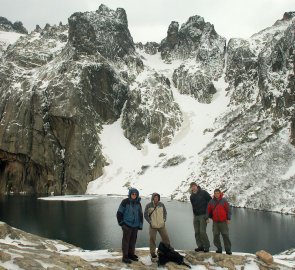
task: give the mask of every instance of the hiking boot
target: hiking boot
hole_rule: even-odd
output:
[[[132,260],[133,261],[138,261],[138,256],[134,254],[135,255],[128,255],[128,258]]]
[[[209,252],[209,248],[204,248],[203,251],[204,252],[206,253]]]
[[[152,255],[151,253],[151,258],[157,258],[157,256],[154,252]]]
[[[226,251],[227,256],[228,255],[232,255],[232,252],[230,251]]]
[[[131,264],[133,262],[128,258],[122,258],[122,262],[127,264]]]
[[[200,252],[204,251],[204,248],[203,247],[199,247],[195,249],[196,252]]]
[[[222,249],[218,249],[217,248],[216,253],[222,253]]]

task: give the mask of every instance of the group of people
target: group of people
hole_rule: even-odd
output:
[[[138,257],[135,253],[135,248],[138,230],[142,230],[144,217],[149,224],[149,242],[150,254],[152,258],[157,258],[156,249],[156,238],[157,232],[160,234],[162,242],[170,247],[170,241],[165,224],[167,217],[167,211],[165,205],[160,200],[160,193],[152,193],[151,202],[146,205],[144,212],[142,211],[141,200],[139,196],[139,192],[136,188],[131,188],[127,198],[122,201],[117,212],[117,217],[118,223],[121,227],[123,232],[122,245],[122,262],[129,264],[133,261],[138,261]],[[217,249],[215,253],[222,253],[222,247],[220,239],[220,234],[222,235],[226,254],[231,255],[231,242],[229,238],[229,229],[228,225],[231,218],[231,211],[228,203],[220,189],[215,189],[213,197],[210,196],[208,192],[202,189],[194,182],[190,183],[191,193],[190,199],[193,211],[193,223],[197,247],[194,251],[199,252],[209,252],[210,244],[206,231],[207,226],[210,217],[213,221],[213,242]]]

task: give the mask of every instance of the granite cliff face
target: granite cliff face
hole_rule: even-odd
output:
[[[97,44],[97,40],[87,40],[83,38],[83,30],[87,31],[95,25],[95,21],[101,21],[100,28],[92,30],[97,34],[108,38],[109,23],[113,21],[113,27],[118,33],[118,40],[114,40],[114,52],[121,43],[119,38],[126,40],[124,33],[128,34],[127,21],[124,12],[115,12],[102,5],[98,11],[82,15],[74,14],[69,20],[69,26],[65,25],[53,26],[47,25],[43,30],[38,27],[30,34],[21,38],[4,53],[0,72],[1,86],[0,90],[1,96],[0,110],[1,114],[0,145],[1,172],[0,177],[0,187],[1,193],[9,191],[17,192],[38,193],[55,192],[55,194],[78,193],[85,192],[88,182],[102,174],[102,169],[105,163],[101,150],[99,135],[101,124],[115,121],[120,114],[127,95],[128,85],[119,72],[111,65],[111,60],[117,57],[128,57],[134,50],[133,44],[121,55],[108,54],[100,50],[102,44]],[[86,29],[80,29],[81,33],[77,33],[79,25],[84,23]],[[91,41],[93,50],[85,51],[87,47],[91,48]],[[111,57],[109,62],[106,57]]]

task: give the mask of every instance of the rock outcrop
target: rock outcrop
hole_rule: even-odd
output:
[[[167,32],[167,37],[162,40],[159,48],[162,58],[166,61],[170,61],[173,59],[186,59],[193,58],[197,60],[203,61],[207,61],[212,58],[219,57],[223,58],[226,42],[225,38],[218,35],[215,30],[213,25],[209,23],[204,21],[204,18],[196,15],[189,18],[187,22],[182,25],[180,29],[178,22],[173,21],[170,25]]]
[[[93,55],[94,54],[99,53],[106,58],[116,60],[116,58],[123,58],[135,53],[135,47],[131,36],[128,27],[127,15],[124,9],[118,8],[115,12],[104,5],[100,5],[99,9],[95,12],[75,13],[69,18],[69,40],[75,49],[80,53],[89,54]]]
[[[0,31],[9,32],[15,32],[23,34],[28,34],[28,33],[27,29],[23,26],[22,22],[18,21],[17,21],[13,23],[9,21],[9,20],[4,17],[1,17],[0,15]]]
[[[179,30],[179,24],[176,22],[172,22],[169,27],[167,33],[167,37],[160,43],[159,51],[163,60],[167,62],[177,59],[183,60],[183,63],[173,72],[173,82],[175,87],[177,87],[180,93],[190,95],[197,99],[200,103],[210,103],[216,90],[212,81],[217,79],[221,76],[224,66],[226,43],[225,39],[217,34],[212,24],[205,22],[203,18],[199,16],[192,16]]]
[[[122,126],[125,133],[125,137],[129,139],[132,144],[139,148],[141,148],[147,137],[150,143],[158,144],[161,149],[169,145],[175,133],[181,125],[182,119],[182,115],[178,104],[174,101],[173,94],[170,88],[169,81],[166,77],[153,72],[142,82],[137,84],[129,93],[127,102],[123,112],[122,121]]]

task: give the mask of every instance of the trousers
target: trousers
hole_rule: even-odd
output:
[[[194,215],[193,223],[195,232],[195,237],[196,243],[199,248],[202,248],[209,249],[210,245],[210,244],[206,231],[207,224],[206,219],[206,215],[197,215],[199,216]]]
[[[162,240],[165,244],[170,245],[170,242],[167,231],[165,226],[161,228],[152,228],[150,225],[149,229],[150,243],[150,252],[151,254],[155,254],[156,246],[156,235],[158,231],[160,235]]]
[[[138,228],[132,228],[128,226],[124,225],[122,225],[123,236],[122,241],[122,248],[123,258],[128,258],[128,255],[134,255],[135,253],[135,247],[137,239]]]

